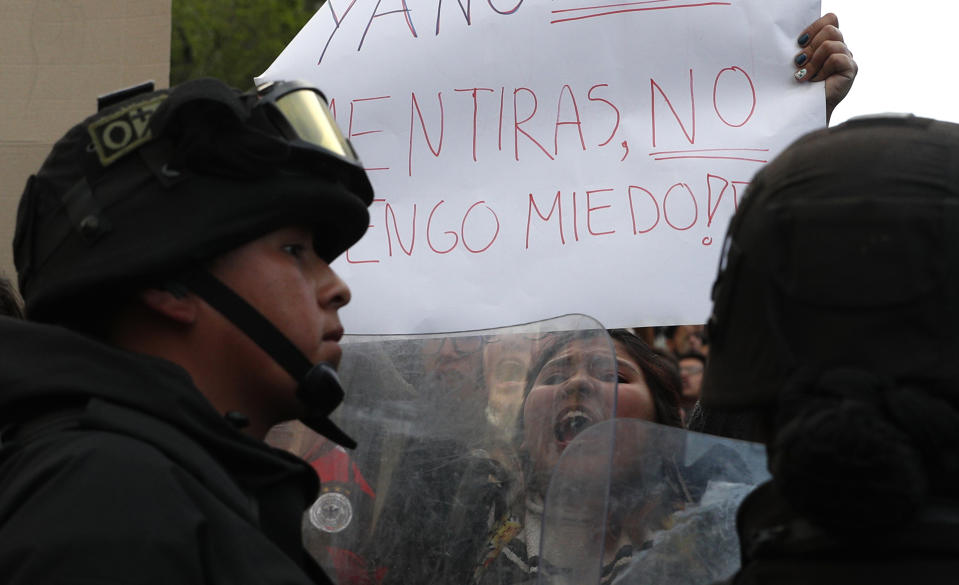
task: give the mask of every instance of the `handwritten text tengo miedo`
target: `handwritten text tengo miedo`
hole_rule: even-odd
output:
[[[697,226],[712,227],[723,199],[732,213],[753,171],[767,160],[770,148],[760,145],[717,146],[717,137],[734,142],[738,129],[748,126],[757,108],[758,94],[749,73],[739,66],[728,66],[706,76],[706,87],[698,87],[697,73],[689,68],[682,88],[649,78],[646,103],[623,106],[607,83],[565,84],[549,89],[522,87],[461,87],[439,92],[335,98],[330,102],[340,124],[363,156],[364,146],[385,131],[370,120],[405,119],[408,123],[402,130],[402,149],[374,149],[374,159],[363,158],[371,175],[398,174],[414,179],[435,172],[434,165],[523,165],[533,162],[561,167],[586,153],[602,154],[625,168],[635,169],[681,161],[698,161],[697,174],[654,185],[641,182],[610,186],[599,176],[587,185],[563,185],[549,191],[524,193],[523,218],[517,217],[516,195],[509,209],[496,206],[487,198],[465,201],[447,197],[403,197],[401,202],[381,196],[370,210],[383,241],[382,254],[361,258],[354,254],[346,256],[350,263],[375,263],[395,255],[446,254],[458,249],[479,255],[495,246],[505,223],[524,230],[523,248],[527,250],[546,238],[562,246],[587,238],[627,234],[638,236],[664,230],[685,231]],[[708,168],[709,162],[738,161],[737,169],[746,164],[748,171]],[[628,116],[647,123],[632,125],[630,135],[623,121]],[[708,146],[702,146],[704,117],[711,130],[705,137]],[[712,235],[701,238],[703,246],[712,244]],[[717,134],[716,127],[729,130]]]

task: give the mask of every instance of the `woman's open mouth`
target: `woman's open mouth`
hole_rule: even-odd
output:
[[[554,433],[557,440],[563,448],[580,433],[593,424],[594,418],[592,414],[581,408],[577,407],[573,407],[562,410],[554,426]]]

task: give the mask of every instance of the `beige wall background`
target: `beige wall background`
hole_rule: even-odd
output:
[[[54,142],[72,126],[96,111],[96,96],[152,79],[159,88],[168,86],[170,56],[171,0],[0,0],[0,166],[0,271],[15,279],[12,247],[17,205],[27,179],[39,167]]]

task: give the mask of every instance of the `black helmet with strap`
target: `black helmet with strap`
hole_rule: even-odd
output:
[[[272,83],[243,94],[214,79],[200,79],[166,90],[121,91],[118,99],[101,98],[101,110],[74,127],[57,143],[37,173],[29,179],[19,206],[14,244],[14,257],[28,319],[47,322],[67,322],[91,300],[113,298],[125,291],[172,281],[189,287],[237,325],[301,383],[300,394],[317,415],[315,425],[339,442],[352,443],[325,418],[343,397],[330,367],[315,369],[303,354],[254,309],[207,273],[204,267],[214,257],[281,227],[297,224],[312,228],[316,253],[329,263],[365,234],[373,191],[362,165],[334,122],[322,94],[316,88],[293,82]]]

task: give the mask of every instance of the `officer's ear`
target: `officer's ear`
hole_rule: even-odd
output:
[[[142,303],[153,312],[183,324],[191,324],[195,322],[197,314],[198,297],[189,293],[185,288],[175,283],[154,288],[148,288],[141,291],[139,297]]]

